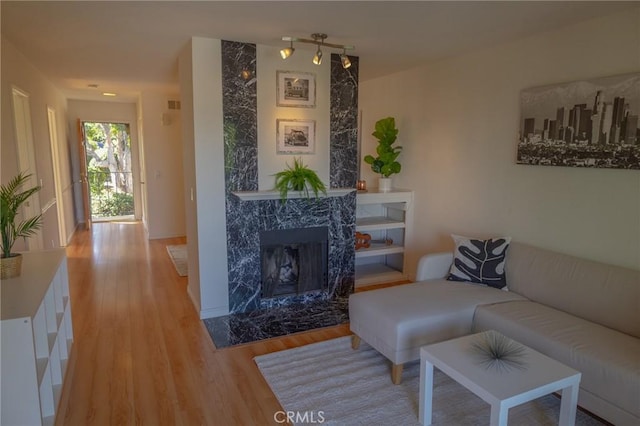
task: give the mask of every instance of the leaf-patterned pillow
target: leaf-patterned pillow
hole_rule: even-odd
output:
[[[462,281],[482,284],[499,289],[506,287],[506,281],[504,267],[506,254],[511,238],[509,237],[496,238],[485,240],[472,239],[452,234],[455,245],[454,260],[447,279],[454,281]]]

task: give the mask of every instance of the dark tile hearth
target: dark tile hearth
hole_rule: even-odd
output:
[[[257,310],[249,312],[232,314],[225,316],[203,320],[206,327],[217,349],[305,331],[347,323],[349,321],[348,314],[348,298],[338,298],[333,300],[320,300],[312,303],[298,304],[293,304],[265,310]]]

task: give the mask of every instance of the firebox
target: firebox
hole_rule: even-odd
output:
[[[312,227],[308,228],[301,228],[280,230],[260,231],[261,278],[261,298],[274,298],[284,296],[293,296],[311,292],[319,292],[327,289],[328,227]]]

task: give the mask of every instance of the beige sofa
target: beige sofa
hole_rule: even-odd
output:
[[[349,300],[350,326],[354,335],[354,348],[361,338],[392,361],[392,380],[399,383],[403,363],[419,359],[420,346],[483,330],[494,329],[582,372],[579,405],[616,425],[640,425],[640,271],[603,264],[513,242],[507,253],[505,268],[509,292],[475,284],[445,281],[453,255],[449,253],[425,256],[420,260],[417,283],[353,294]]]

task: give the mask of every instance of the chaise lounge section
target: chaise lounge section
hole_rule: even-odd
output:
[[[590,261],[518,243],[511,243],[506,258],[505,269],[509,291],[467,283],[446,280],[453,257],[451,253],[427,255],[418,264],[417,283],[354,294],[349,301],[351,328],[354,334],[354,347],[361,338],[392,361],[392,381],[399,384],[403,363],[419,359],[420,346],[484,330],[494,329],[583,373],[578,405],[617,425],[640,425],[640,271]]]

